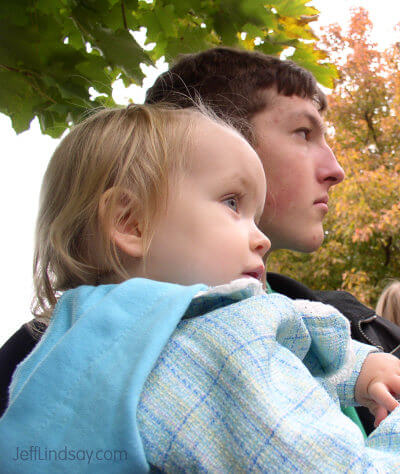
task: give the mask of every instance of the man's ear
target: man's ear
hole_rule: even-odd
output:
[[[99,204],[99,216],[101,225],[107,227],[106,231],[113,242],[123,253],[132,257],[139,258],[143,257],[143,242],[141,228],[139,220],[140,210],[136,204],[137,200],[131,192],[115,188],[110,188],[102,194]]]

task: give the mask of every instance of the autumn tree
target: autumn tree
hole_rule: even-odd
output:
[[[10,116],[14,129],[18,132],[26,130],[34,116],[38,116],[42,132],[57,137],[71,124],[80,119],[86,110],[104,105],[113,106],[112,83],[120,77],[126,87],[133,84],[141,85],[143,77],[142,64],[152,65],[163,55],[168,62],[181,53],[196,52],[216,45],[237,46],[277,55],[290,47],[293,52],[293,59],[313,72],[321,83],[329,87],[336,68],[326,63],[324,54],[314,48],[315,37],[308,23],[316,19],[318,11],[307,4],[310,0],[273,0],[266,2],[258,0],[119,0],[16,0],[12,2],[0,2],[0,112]],[[145,31],[147,35],[146,45],[142,48],[133,32]]]
[[[323,41],[339,71],[339,77],[329,98],[330,109],[326,118],[330,126],[329,141],[346,173],[346,180],[331,191],[330,212],[325,222],[326,236],[324,244],[320,250],[311,255],[299,255],[289,252],[281,252],[273,258],[271,268],[291,275],[317,289],[342,289],[350,291],[366,303],[373,306],[387,278],[400,276],[400,76],[400,45],[396,44],[381,53],[371,39],[372,24],[365,9],[353,10],[349,29],[346,33],[337,25],[330,26],[324,34]]]

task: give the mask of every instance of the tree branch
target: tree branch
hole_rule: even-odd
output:
[[[128,30],[128,26],[127,24],[125,8],[124,1],[122,0],[121,3],[122,17],[123,19],[124,29]]]
[[[24,75],[30,79],[30,83],[34,90],[36,91],[45,98],[54,104],[58,104],[56,103],[58,102],[44,92],[39,86],[36,81],[36,76],[37,78],[38,74],[33,72],[4,65],[5,64],[0,64],[0,69],[2,68],[8,71],[13,72]]]
[[[368,129],[371,134],[379,153],[381,153],[381,147],[377,136],[376,131],[373,124],[372,119],[368,113],[369,112],[365,111],[364,116],[364,118],[367,124]]]
[[[384,244],[385,257],[385,261],[384,266],[388,266],[391,258],[391,247],[393,239],[390,235],[387,241],[385,246]]]

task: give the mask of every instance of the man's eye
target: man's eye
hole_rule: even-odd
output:
[[[224,199],[222,202],[229,207],[235,212],[238,212],[238,199],[235,197],[231,197]]]
[[[309,135],[311,132],[311,130],[307,128],[301,128],[297,130],[296,129],[295,133],[305,139],[305,140],[308,139]]]

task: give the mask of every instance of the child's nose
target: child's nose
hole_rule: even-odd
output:
[[[252,233],[251,242],[251,250],[252,250],[258,253],[262,256],[264,256],[271,246],[271,243],[268,237],[260,230],[255,225],[255,227]]]

